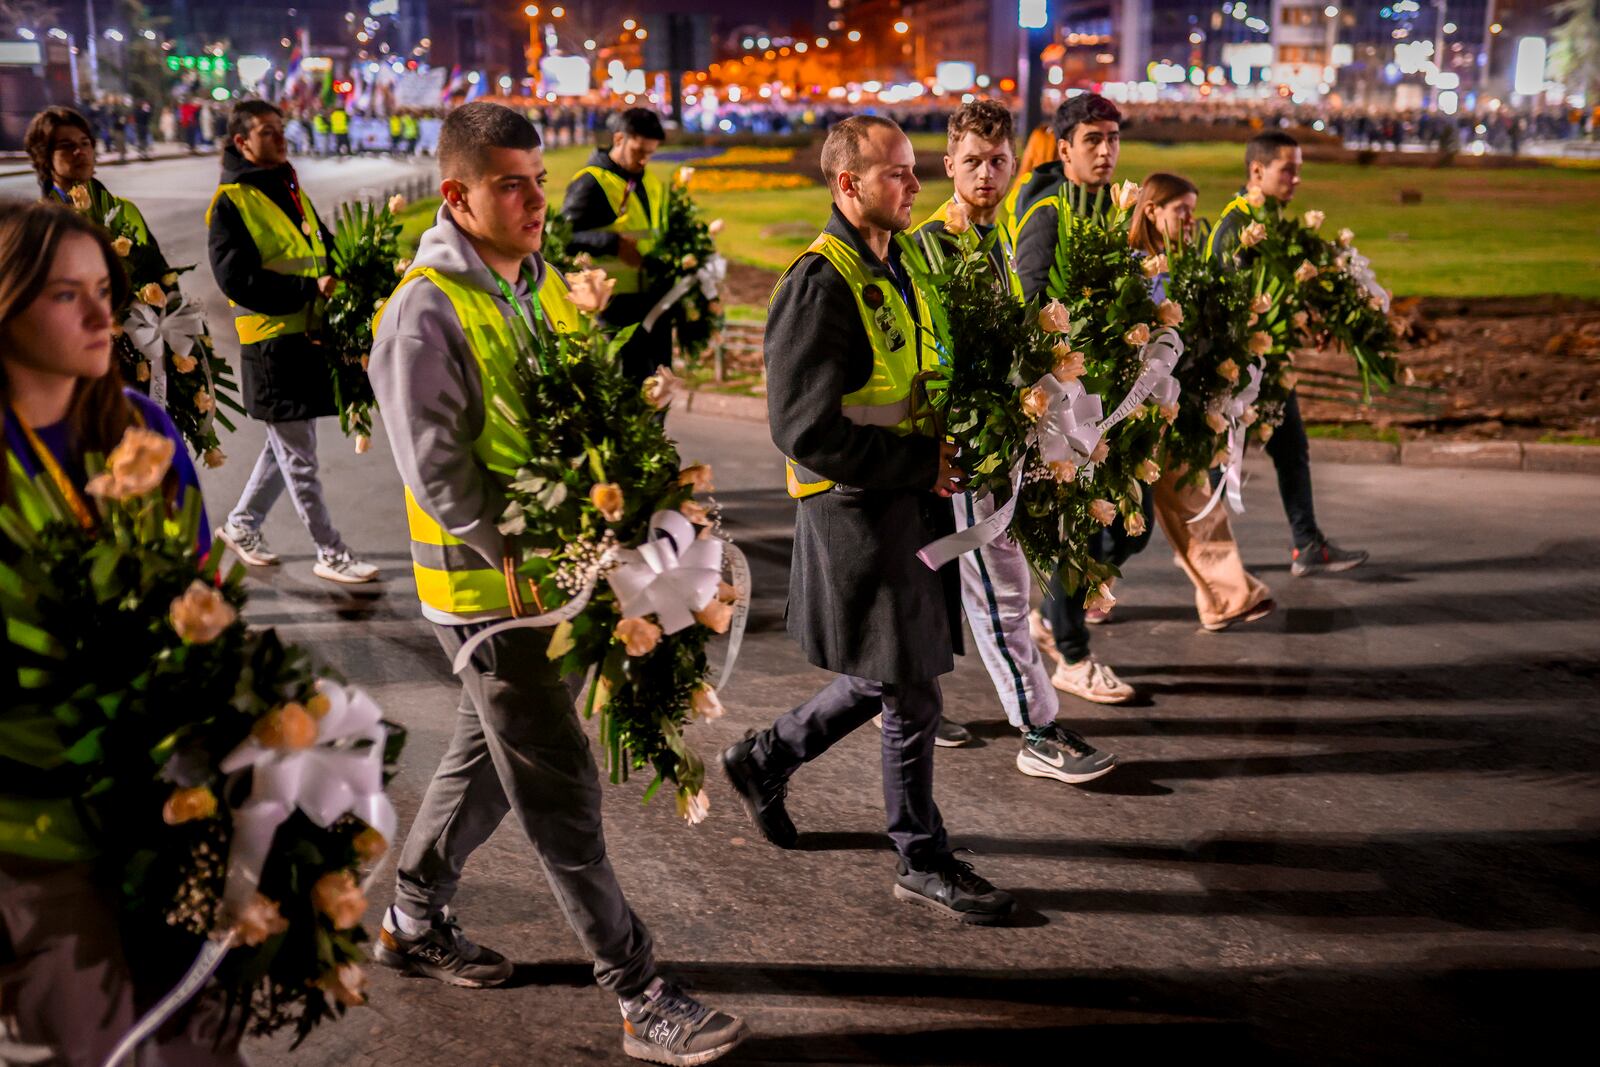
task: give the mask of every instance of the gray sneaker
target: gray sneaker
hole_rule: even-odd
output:
[[[330,581],[343,584],[362,584],[374,581],[378,577],[379,570],[375,565],[359,560],[347,549],[342,549],[336,552],[320,552],[313,570],[316,575]]]
[[[247,565],[258,567],[274,565],[279,563],[279,557],[268,549],[263,535],[257,530],[250,529],[228,522],[214,531],[216,537],[220,539]]]
[[[674,985],[658,977],[638,996],[619,1000],[624,1029],[623,1050],[630,1058],[679,1067],[710,1063],[733,1049],[748,1036],[748,1030],[741,1019],[703,1004]]]
[[[465,936],[453,914],[446,907],[419,935],[402,934],[392,905],[385,913],[374,954],[376,962],[409,975],[433,978],[452,985],[470,988],[481,988],[501,985],[512,976],[513,964],[500,954],[476,944]]]
[[[962,747],[972,742],[973,736],[967,728],[942,716],[936,728],[935,743],[936,747]],[[880,732],[883,728],[882,713],[874,717],[873,722]]]
[[[1293,577],[1303,577],[1318,573],[1339,573],[1353,568],[1368,560],[1368,552],[1360,550],[1343,550],[1324,537],[1308,546],[1294,549],[1290,569]]]
[[[1117,765],[1114,754],[1097,751],[1080,735],[1053,722],[1048,725],[1025,732],[1016,763],[1019,770],[1029,776],[1051,778],[1071,784],[1078,784],[1094,780],[1110,772]]]

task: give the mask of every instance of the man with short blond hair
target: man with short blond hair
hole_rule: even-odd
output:
[[[911,141],[889,120],[864,116],[845,120],[831,130],[821,156],[834,204],[824,231],[784,274],[773,294],[764,350],[771,436],[786,457],[787,491],[797,502],[787,627],[812,663],[839,676],[812,698],[722,754],[724,770],[764,838],[781,848],[797,848],[799,835],[784,806],[789,779],[799,768],[881,713],[883,788],[889,835],[900,859],[893,894],[967,923],[997,924],[1010,914],[1015,902],[954,856],[933,796],[933,753],[942,704],[938,677],[951,671],[961,635],[954,569],[929,570],[917,556],[918,549],[953,529],[948,498],[960,491],[965,478],[954,462],[955,450],[917,417],[921,373],[939,359],[928,302],[901,266],[892,236],[909,228],[918,184]]]

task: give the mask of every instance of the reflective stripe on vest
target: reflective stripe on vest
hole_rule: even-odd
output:
[[[629,179],[612,171],[594,166],[587,166],[579,170],[573,180],[588,174],[599,183],[616,218],[602,230],[633,237],[641,254],[648,253],[660,235],[667,196],[666,185],[647,169],[639,180],[644,192],[644,199],[629,193]],[[617,256],[596,258],[596,265],[617,281],[614,293],[620,294],[641,292],[643,282],[639,268],[626,265]]]
[[[1006,228],[997,215],[997,221],[995,225],[996,239],[1001,247],[1001,259],[1007,285],[1019,302],[1025,302],[1022,284],[1015,267],[1015,242],[1010,239]],[[946,201],[916,229],[919,231],[934,223],[944,224],[948,222],[948,210],[956,200],[952,197]]]
[[[1213,258],[1216,240],[1222,222],[1228,215],[1237,210],[1249,210],[1248,201],[1242,196],[1236,196],[1224,209],[1218,219],[1217,225],[1213,226],[1207,238],[1205,253],[1207,259]]]
[[[872,373],[866,384],[841,399],[842,415],[858,425],[876,426],[903,435],[913,432],[914,381],[922,368],[939,362],[927,296],[918,291],[916,319],[891,279],[870,273],[861,258],[847,243],[825,232],[785,271],[785,278],[806,255],[819,254],[828,260],[850,286],[873,353]],[[786,486],[790,495],[798,500],[828,490],[834,483],[786,457]],[[868,290],[877,291],[876,307],[868,305]],[[888,333],[891,326],[902,338],[897,347]]]
[[[235,207],[252,238],[264,268],[277,273],[315,279],[327,274],[328,255],[322,240],[320,221],[308,194],[301,190],[300,196],[310,234],[303,230],[259,188],[249,184],[233,183],[219,186],[204,217],[209,227],[217,200],[226,196]],[[248,344],[305,332],[307,325],[307,308],[283,315],[267,315],[246,310],[230,300],[240,344]]]
[[[420,278],[432,282],[449,300],[479,370],[484,406],[484,426],[472,447],[475,458],[502,486],[511,480],[530,447],[523,429],[528,415],[518,383],[519,363],[524,357],[526,328],[516,310],[507,307],[503,298],[429,267],[414,267],[399,281],[394,294]],[[438,611],[460,615],[509,610],[510,598],[503,572],[445,529],[422,509],[408,485],[405,494],[414,575],[421,603]],[[576,329],[581,321],[563,283],[548,268],[537,297],[546,317],[557,330]],[[395,300],[393,294],[374,317],[373,330],[376,335],[385,309]]]

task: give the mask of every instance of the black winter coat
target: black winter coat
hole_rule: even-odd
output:
[[[954,529],[951,501],[930,492],[938,470],[938,444],[928,436],[899,436],[884,428],[856,425],[842,415],[842,397],[866,385],[873,363],[869,340],[849,285],[823,256],[806,255],[789,271],[774,294],[765,339],[770,430],[775,444],[787,457],[836,484],[831,490],[798,501],[787,615],[788,630],[814,664],[834,672],[890,683],[928,680],[950,671],[961,644],[959,592],[955,565],[931,572],[916,556],[918,549]],[[835,209],[825,230],[854,247],[869,270],[891,285],[889,269],[866,246],[855,229]]]
[[[244,407],[251,417],[270,422],[301,420],[336,414],[331,374],[323,355],[315,351],[310,334],[296,334],[241,346],[240,356]],[[317,300],[316,280],[264,269],[256,244],[231,200],[219,197],[212,212],[208,236],[210,264],[218,286],[227,298],[249,311],[273,315],[291,314]],[[290,188],[298,188],[293,166],[263,167],[246,161],[231,144],[223,151],[221,184],[240,183],[256,186],[299,227],[304,220]],[[318,218],[325,245],[331,246],[332,236]]]

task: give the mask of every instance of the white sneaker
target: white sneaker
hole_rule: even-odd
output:
[[[1091,702],[1103,704],[1122,704],[1136,696],[1134,688],[1117,677],[1111,668],[1090,655],[1075,663],[1058,662],[1051,678],[1052,685],[1058,690]]]
[[[279,563],[279,557],[268,549],[263,535],[257,530],[251,530],[229,522],[214,531],[216,537],[220,539],[247,565],[258,567],[274,565]]]
[[[362,584],[374,581],[378,577],[379,570],[376,566],[359,560],[352,555],[347,548],[336,553],[320,554],[318,560],[313,569],[316,575],[330,581],[343,584]]]

